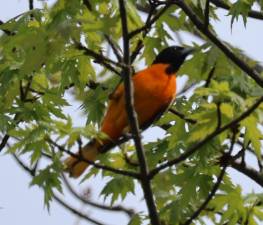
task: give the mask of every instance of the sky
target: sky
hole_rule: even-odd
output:
[[[31,179],[25,172],[21,170],[11,157],[1,153],[0,156],[0,212],[1,224],[12,225],[32,225],[37,223],[39,225],[55,225],[59,224],[68,225],[77,225],[92,224],[83,221],[79,222],[76,217],[54,202],[50,205],[52,206],[49,213],[44,206],[43,199],[43,192],[37,187],[28,187]],[[263,29],[259,29],[263,24],[256,20],[249,19],[245,29],[242,22],[235,23],[231,32],[230,23],[229,17],[226,17],[226,11],[220,10],[218,14],[221,20],[220,22],[214,22],[216,32],[221,39],[225,40],[242,49],[250,56],[263,63],[263,45],[259,45],[262,41],[263,33]],[[0,0],[0,20],[5,21],[23,12],[27,11],[28,7],[28,0]],[[114,216],[93,210],[88,207],[84,211],[95,218],[99,217],[103,218],[102,221],[106,221],[106,225],[111,225],[118,224],[122,225],[127,223],[127,217],[122,214],[115,214]],[[76,181],[73,182],[74,186],[78,191],[83,192],[86,188],[91,188],[93,199],[97,201],[99,190],[104,186],[98,177],[88,181],[81,185]],[[241,184],[244,188],[244,192],[248,192],[252,190],[257,191],[261,190],[259,186],[247,178],[245,178],[237,172],[230,170],[233,178],[236,182]],[[159,129],[150,129],[143,134],[146,141],[153,139],[162,135]],[[79,105],[73,103],[71,107],[67,108],[66,112],[76,118],[79,117],[78,110]],[[138,198],[129,195],[126,205],[132,204],[142,197],[140,189]],[[77,208],[83,209],[83,205],[77,203],[76,199],[69,197],[65,199]],[[183,41],[189,44],[193,41],[198,41],[193,39],[188,35],[182,34]],[[41,1],[35,1],[35,7],[41,7]],[[142,201],[138,206],[139,210],[144,208]],[[81,121],[76,119],[76,125],[80,125]],[[47,1],[50,5],[54,0]],[[67,98],[70,99],[69,95]]]

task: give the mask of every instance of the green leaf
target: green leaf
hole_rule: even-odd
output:
[[[223,103],[220,105],[220,109],[222,114],[230,119],[232,119],[234,115],[234,109],[232,105],[228,103]]]
[[[43,188],[44,194],[44,202],[48,209],[50,208],[50,202],[52,199],[54,193],[54,189],[55,189],[62,193],[62,189],[61,182],[59,179],[59,173],[62,169],[62,167],[58,165],[60,164],[55,163],[42,170],[40,170],[38,174],[34,177],[30,185],[36,185],[42,188]]]
[[[128,224],[129,225],[141,225],[143,221],[142,220],[142,219],[139,214],[135,214],[131,219]]]
[[[248,117],[241,122],[241,125],[245,127],[245,138],[244,136],[245,143],[243,144],[247,145],[250,140],[252,145],[252,146],[258,158],[261,159],[261,142],[260,140],[262,139],[263,135],[258,127],[258,123],[257,118],[253,115],[252,115]]]
[[[90,90],[86,95],[84,102],[83,108],[84,108],[86,113],[88,113],[87,123],[93,122],[96,123],[100,123],[101,119],[104,114],[105,104],[105,102],[108,98],[107,92],[104,91],[102,87],[98,87],[94,90]]]
[[[114,202],[118,200],[118,199],[120,196],[122,200],[124,200],[127,194],[130,193],[134,193],[134,188],[135,188],[133,180],[129,178],[121,176],[117,176],[107,183],[106,185],[101,192],[100,195],[104,196],[104,200],[105,199],[108,197],[112,198],[111,199],[111,205],[115,203]]]
[[[235,19],[238,20],[239,15],[241,15],[243,19],[244,24],[246,27],[248,13],[251,9],[252,6],[254,2],[254,0],[237,0],[232,6],[229,12],[229,15],[232,15],[231,22],[231,29],[233,24],[233,23]]]
[[[191,118],[199,122],[195,125],[193,127],[189,135],[188,140],[188,141],[192,143],[198,141],[202,140],[205,137],[211,133],[216,129],[217,123],[217,113],[217,108],[215,104],[211,103],[212,104],[203,104],[199,112],[195,113],[191,116]]]

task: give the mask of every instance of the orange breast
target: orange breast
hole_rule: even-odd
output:
[[[176,79],[175,75],[168,75],[164,72],[168,65],[162,64],[156,64],[144,70],[139,72],[133,76],[134,92],[134,101],[135,109],[137,113],[140,126],[141,126],[150,121],[164,109],[168,107],[171,102],[174,98],[176,93]],[[109,105],[102,124],[101,131],[107,134],[112,140],[117,140],[123,133],[125,129],[127,132],[128,122],[125,104],[124,87],[121,83],[113,95],[112,99],[110,100]]]

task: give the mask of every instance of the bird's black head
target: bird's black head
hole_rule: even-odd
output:
[[[161,63],[162,64],[169,64],[170,66],[168,67],[166,72],[169,74],[173,74],[173,73],[177,72],[187,56],[193,52],[195,50],[192,48],[186,48],[178,46],[172,46],[167,48],[166,48],[163,50],[158,54],[153,62],[153,64],[157,64]]]

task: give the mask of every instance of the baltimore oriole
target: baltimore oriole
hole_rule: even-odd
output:
[[[176,93],[176,73],[184,61],[187,55],[191,53],[193,49],[176,46],[169,47],[161,51],[154,60],[151,66],[137,73],[132,77],[134,88],[134,104],[138,117],[138,121],[141,129],[145,129],[150,126],[153,122],[159,118],[174,100]],[[128,121],[125,104],[125,95],[123,83],[120,83],[110,97],[107,110],[101,125],[101,131],[108,136],[108,140],[92,140],[83,148],[79,154],[85,159],[94,161],[99,151],[103,146],[119,139],[124,133],[129,131],[128,126]],[[70,156],[65,162],[67,169],[71,176],[78,177],[82,174],[89,164],[77,158]]]

